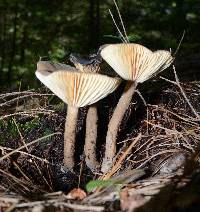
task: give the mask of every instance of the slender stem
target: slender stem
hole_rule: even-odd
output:
[[[86,120],[86,133],[84,150],[86,158],[85,158],[87,166],[93,171],[97,171],[98,170],[100,166],[96,158],[96,148],[97,130],[97,126],[98,118],[97,109],[95,105],[93,105],[89,107]]]
[[[109,123],[108,128],[106,139],[106,146],[104,159],[103,159],[101,171],[103,172],[107,172],[111,167],[113,162],[113,159],[116,153],[116,142],[118,130],[119,128],[124,115],[132,99],[132,97],[136,87],[136,84],[133,82],[128,82],[120,99],[111,118]]]
[[[78,108],[70,106],[68,106],[66,120],[65,124],[64,141],[64,168],[67,170],[73,171],[74,163],[74,157],[75,145],[76,129],[76,125],[78,114]]]

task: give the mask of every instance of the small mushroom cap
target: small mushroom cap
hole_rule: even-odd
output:
[[[68,65],[61,63],[56,63],[49,61],[39,61],[37,64],[37,70],[41,72],[43,72],[43,73],[48,75],[50,73],[60,70],[66,70],[66,69],[70,71],[77,71],[77,69]]]
[[[45,85],[54,93],[66,103],[71,106],[79,107],[83,107],[94,103],[98,101],[114,91],[117,88],[121,81],[119,78],[114,78],[94,73],[82,73],[73,67],[69,67],[63,70],[59,70],[55,68],[53,72],[52,68],[50,73],[49,70],[44,70],[44,68],[40,71],[41,66],[40,61],[37,65],[37,69],[36,74],[37,78]]]
[[[127,80],[136,81],[137,83],[141,83],[147,80],[157,73],[162,71],[171,65],[174,59],[169,51],[160,50],[153,52],[145,47],[141,45],[137,44],[113,44],[109,45],[106,45],[101,48],[101,56],[123,79]]]
[[[91,55],[90,55],[88,59],[87,59],[80,57],[80,55],[72,53],[70,55],[70,61],[73,62],[74,65],[79,71],[89,73],[89,72],[92,73],[99,73],[100,71],[100,64],[102,60],[101,56],[97,54]]]

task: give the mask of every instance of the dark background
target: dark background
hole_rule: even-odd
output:
[[[115,17],[117,22],[119,23],[117,12],[112,0],[27,0],[0,0],[0,92],[16,90],[20,86],[25,89],[35,87],[39,85],[35,77],[36,64],[40,57],[50,59],[54,61],[69,63],[68,57],[71,52],[75,52],[84,55],[90,54],[96,52],[100,45],[108,43],[117,43],[121,42],[108,10],[110,9]],[[178,71],[184,80],[196,80],[200,79],[198,74],[200,67],[200,1],[198,0],[131,0],[118,0],[117,2],[123,18],[130,41],[142,44],[152,49],[170,49],[174,52],[185,29],[186,34],[178,53],[176,62]]]

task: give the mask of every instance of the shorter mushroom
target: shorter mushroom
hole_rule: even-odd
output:
[[[89,167],[91,171],[95,172],[99,170],[100,166],[96,156],[96,150],[97,130],[98,116],[96,103],[92,105],[90,105],[88,111],[87,110],[86,125],[85,144],[84,146],[85,160],[87,167]],[[102,59],[100,55],[92,55],[92,58],[91,56],[87,59],[85,59],[76,54],[71,54],[70,57],[70,61],[74,64],[76,68],[82,72],[89,73],[99,73],[100,71],[100,64],[102,61]]]
[[[78,108],[86,106],[94,103],[105,97],[116,89],[120,82],[120,79],[94,73],[82,73],[77,69],[73,67],[65,65],[46,62],[40,61],[37,65],[36,75],[39,80],[61,99],[68,104],[66,120],[65,126],[64,141],[64,165],[65,169],[72,171],[74,167],[75,135],[76,137],[76,125],[78,114]]]
[[[138,83],[141,83],[149,79],[158,73],[170,66],[174,59],[169,51],[160,50],[153,52],[145,47],[141,45],[137,44],[132,44],[129,43],[125,44],[117,44],[105,45],[100,48],[100,53],[103,59],[120,75],[123,79],[128,81],[126,85],[123,93],[115,109],[111,119],[109,123],[108,128],[106,139],[106,148],[105,155],[103,161],[101,171],[105,172],[109,170],[113,162],[114,157],[116,152],[116,145],[117,133],[125,112],[129,105],[132,99],[132,96]]]

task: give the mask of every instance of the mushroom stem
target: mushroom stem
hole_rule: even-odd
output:
[[[73,171],[74,165],[74,156],[75,146],[76,128],[76,124],[78,116],[78,107],[68,106],[67,111],[66,121],[65,124],[64,141],[64,167],[66,170]]]
[[[97,124],[98,118],[97,109],[95,105],[93,105],[89,107],[86,120],[86,133],[84,150],[86,158],[85,157],[86,165],[89,167],[91,171],[97,171],[100,166],[96,158],[96,148],[97,130]]]
[[[117,105],[111,118],[109,123],[108,128],[106,139],[105,155],[103,159],[101,170],[101,171],[105,173],[106,172],[111,168],[113,161],[113,159],[116,153],[116,143],[118,130],[119,128],[124,115],[131,101],[136,87],[136,83],[135,82],[131,82],[129,81],[126,85],[123,93]]]

